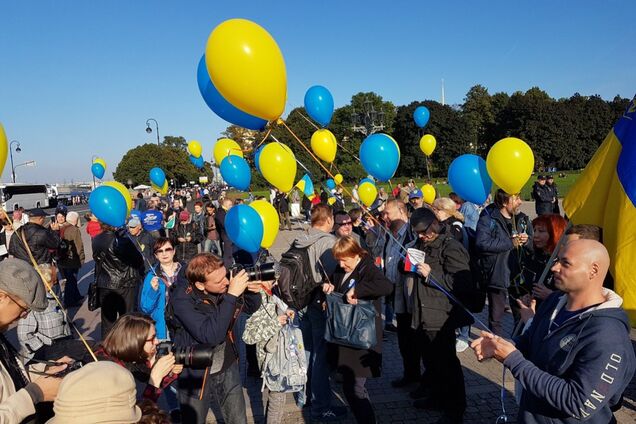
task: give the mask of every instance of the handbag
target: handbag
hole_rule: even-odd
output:
[[[372,301],[358,300],[357,305],[347,304],[344,294],[333,292],[326,296],[327,304],[327,315],[325,336],[325,340],[332,343],[359,349],[368,349],[376,345],[377,342],[375,320],[376,316],[376,311]]]

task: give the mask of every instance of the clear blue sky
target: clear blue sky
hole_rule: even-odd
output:
[[[21,141],[22,152],[13,156],[16,164],[36,159],[36,168],[18,167],[18,181],[48,182],[90,180],[91,155],[99,155],[108,162],[107,180],[121,157],[129,148],[157,139],[144,131],[147,117],[158,120],[161,135],[179,135],[201,141],[208,161],[214,141],[227,125],[206,107],[196,86],[196,66],[212,28],[233,16],[251,19],[265,27],[277,41],[286,60],[288,79],[288,110],[301,105],[306,88],[319,83],[331,89],[337,107],[347,104],[354,93],[372,90],[399,106],[414,100],[440,99],[440,80],[445,79],[447,103],[461,103],[469,87],[481,83],[492,92],[512,92],[538,86],[557,98],[574,94],[632,97],[636,91],[636,24],[636,1],[453,1],[224,1],[89,1],[71,0],[7,1],[0,2],[0,118],[10,139]],[[10,179],[9,159],[1,180]]]

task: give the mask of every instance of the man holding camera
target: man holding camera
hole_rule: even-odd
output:
[[[178,378],[179,396],[183,423],[205,423],[211,397],[218,399],[225,422],[229,424],[246,423],[246,410],[237,359],[238,352],[233,331],[235,321],[242,309],[249,313],[255,311],[260,305],[260,297],[252,294],[243,295],[246,289],[256,294],[268,282],[250,281],[246,271],[240,271],[236,275],[228,274],[222,258],[209,253],[203,253],[195,256],[187,266],[184,279],[181,274],[170,294],[170,299],[166,317],[174,335],[174,342],[177,349],[192,351],[186,355],[190,363],[185,363],[185,368]]]

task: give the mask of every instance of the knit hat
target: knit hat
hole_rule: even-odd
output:
[[[79,215],[78,213],[74,211],[70,211],[66,216],[66,221],[72,225],[75,226],[79,227],[80,226],[79,221]]]
[[[40,277],[32,265],[23,260],[14,258],[7,258],[0,262],[0,290],[20,299],[32,310],[40,312],[45,310],[48,305],[46,298],[46,291]]]
[[[59,387],[58,395],[54,402],[54,408],[55,416],[46,423],[49,424],[111,424],[137,423],[142,415],[140,408],[136,406],[136,391],[134,378],[130,372],[122,366],[110,361],[100,361],[90,363],[64,377]]]

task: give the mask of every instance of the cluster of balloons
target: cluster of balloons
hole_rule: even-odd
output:
[[[151,183],[152,189],[157,192],[163,195],[167,194],[168,188],[168,182],[165,173],[160,167],[155,167],[150,170],[149,176]]]
[[[391,136],[381,133],[377,133],[366,137],[360,147],[359,156],[362,164],[366,172],[381,182],[385,182],[392,178],[398,167],[400,159],[400,150],[398,144]]]
[[[231,123],[251,129],[260,130],[265,126],[266,122],[275,120],[282,115],[286,101],[287,91],[286,69],[282,53],[273,37],[263,28],[254,22],[243,19],[230,19],[219,24],[211,33],[207,41],[204,56],[200,62],[197,77],[200,92],[209,107],[221,118]],[[205,63],[206,76],[201,64]]]
[[[187,149],[189,154],[189,158],[192,164],[196,167],[200,169],[204,168],[204,160],[202,154],[202,146],[197,140],[193,140],[188,143]]]
[[[93,162],[91,168],[92,175],[96,178],[101,180],[103,177],[105,173],[106,168],[106,164],[104,160],[101,158],[96,158]]]
[[[92,191],[89,198],[89,207],[92,213],[96,216],[98,220],[108,225],[115,227],[120,227],[124,225],[132,209],[132,199],[128,190],[123,184],[115,181],[110,181],[104,183]]]
[[[273,245],[279,230],[279,218],[276,209],[268,202],[264,200],[257,200],[248,205],[243,204],[232,207],[227,213],[224,223],[228,236],[236,246],[251,253],[257,252],[261,247],[267,249]]]

